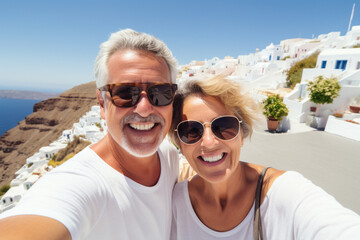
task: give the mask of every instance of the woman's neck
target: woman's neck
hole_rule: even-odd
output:
[[[247,215],[253,205],[258,174],[258,173],[245,163],[239,163],[239,164],[235,171],[224,181],[217,183],[208,182],[204,179],[197,175],[189,182],[188,190],[192,206],[199,219],[208,227],[217,231],[227,231],[237,226]]]

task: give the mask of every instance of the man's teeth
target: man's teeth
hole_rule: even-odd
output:
[[[155,123],[150,123],[148,124],[129,124],[131,128],[138,130],[149,130],[154,127]]]
[[[222,158],[224,154],[220,154],[220,155],[209,157],[202,157],[203,160],[207,162],[215,162],[221,159]]]

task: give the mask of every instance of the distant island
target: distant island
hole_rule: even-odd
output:
[[[13,90],[0,90],[0,98],[17,99],[27,99],[40,100],[44,100],[55,97],[59,95],[59,93],[53,93],[41,92],[31,91]]]

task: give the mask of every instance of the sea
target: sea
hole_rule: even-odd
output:
[[[7,131],[16,126],[17,126],[18,122],[19,122],[25,119],[25,117],[33,112],[33,105],[36,103],[41,101],[42,100],[24,99],[16,99],[0,98],[0,136],[1,136]]]

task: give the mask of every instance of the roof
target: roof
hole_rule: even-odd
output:
[[[345,49],[329,49],[323,50],[320,54],[320,56],[337,55],[356,55],[360,54],[360,48],[347,48]]]

